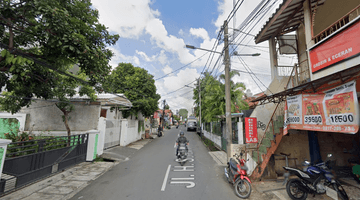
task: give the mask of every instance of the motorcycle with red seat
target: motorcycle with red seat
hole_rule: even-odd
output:
[[[242,158],[245,156],[245,151],[241,150],[240,155],[235,154],[234,156],[236,160],[232,158],[230,160],[227,164],[228,165],[225,169],[225,174],[229,182],[229,183],[233,184],[236,195],[241,198],[248,198],[250,195],[252,190],[251,183],[251,182],[248,176],[247,177],[247,172],[248,168],[245,164],[246,160]]]

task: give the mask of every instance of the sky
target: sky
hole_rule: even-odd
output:
[[[231,12],[234,6],[234,0],[184,0],[180,1],[164,0],[91,0],[93,7],[99,11],[99,21],[106,26],[111,33],[119,34],[120,38],[116,45],[108,47],[115,53],[110,63],[114,69],[118,63],[125,62],[145,69],[154,76],[157,93],[161,95],[160,103],[165,99],[171,110],[175,111],[185,107],[191,114],[194,104],[192,88],[183,86],[188,84],[193,87],[195,80],[199,78],[204,69],[213,70],[213,76],[223,73],[224,67],[221,57],[219,65],[215,65],[220,54],[212,54],[202,50],[186,49],[186,44],[205,49],[212,49],[217,42],[217,37],[222,25]],[[232,43],[241,45],[232,45],[231,52],[236,51],[240,53],[262,53],[257,57],[242,57],[246,64],[256,75],[252,77],[246,71],[238,56],[231,56],[231,70],[241,70],[240,75],[233,78],[233,82],[243,82],[246,86],[254,94],[264,91],[271,81],[268,42],[259,43],[254,49],[254,46],[249,47],[244,45],[255,45],[253,35],[257,35],[262,27],[281,2],[276,2],[266,16],[260,19],[252,30],[246,30],[250,35],[239,35]],[[229,34],[233,34],[233,27],[238,28],[254,8],[259,4],[261,0],[244,0],[232,19],[229,23]],[[221,52],[224,46],[222,39],[215,50]],[[289,65],[292,59],[284,58],[283,65]]]

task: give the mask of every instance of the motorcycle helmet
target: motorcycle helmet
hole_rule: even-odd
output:
[[[180,133],[180,136],[184,136],[184,132],[182,130]]]

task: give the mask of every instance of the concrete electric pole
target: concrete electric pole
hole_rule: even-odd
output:
[[[162,122],[161,127],[164,128],[164,120],[165,112],[166,100],[163,100],[164,107],[163,108]]]
[[[199,105],[200,113],[199,111],[200,123],[200,136],[202,136],[202,127],[201,112],[201,88],[200,83],[201,79],[199,77],[199,83],[198,81],[199,88],[199,92],[198,90],[199,96],[199,101],[200,101]]]
[[[229,161],[231,157],[231,152],[232,136],[232,132],[231,111],[231,106],[230,85],[230,58],[229,54],[228,35],[228,27],[226,19],[224,22],[224,46],[225,54],[224,58],[225,68],[225,91],[226,111],[225,115],[226,117],[226,139],[227,161]]]

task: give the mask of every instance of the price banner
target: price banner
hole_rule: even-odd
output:
[[[359,121],[358,112],[359,108],[355,84],[356,84],[355,80],[331,89],[320,93],[312,94],[306,94],[291,96],[287,98],[285,113],[284,134],[287,134],[288,129],[294,129],[318,131],[333,132],[338,132],[355,134],[359,128]]]

